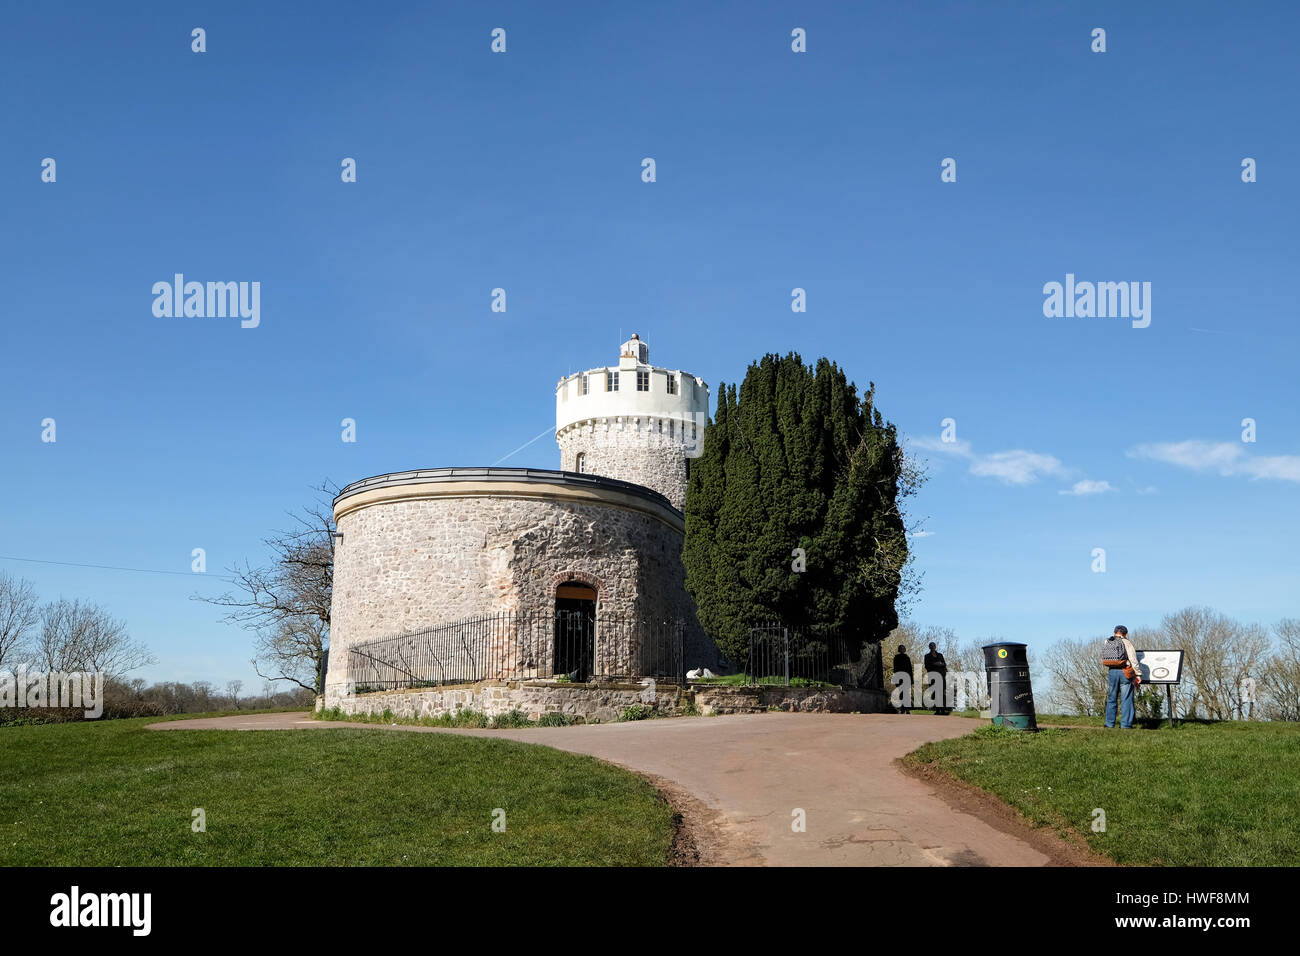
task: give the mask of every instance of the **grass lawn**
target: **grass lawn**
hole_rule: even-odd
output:
[[[756,678],[743,674],[735,674],[721,677],[691,679],[689,683],[693,685],[709,685],[747,687],[770,686],[787,686],[785,678],[774,676]],[[795,677],[789,679],[788,686],[793,687],[830,687],[835,685],[825,682]]]
[[[672,810],[644,780],[591,758],[501,739],[346,728],[296,731],[148,731],[143,719],[0,728],[0,865],[257,865],[663,865],[673,836]],[[206,810],[206,833],[191,832],[193,808]],[[505,809],[505,833],[491,829],[495,808]]]
[[[1036,722],[1039,727],[1050,726],[1083,726],[1104,728],[1104,717],[1037,713]],[[1169,729],[1169,721],[1165,718],[1156,719],[1150,718],[1135,718],[1134,729],[1151,730],[1159,729],[1164,730]],[[986,724],[990,723],[990,718],[981,716],[981,712],[977,710],[953,710],[950,716],[981,720]],[[912,714],[935,715],[936,711],[927,709],[912,709]],[[1179,719],[1179,724],[1206,723],[1206,721]]]
[[[903,759],[908,763],[934,766],[996,795],[1037,824],[1080,832],[1092,847],[1125,865],[1230,866],[1297,865],[1300,855],[1300,725],[1276,723],[1224,722],[1137,731],[1047,728],[1036,734],[985,726],[964,737],[928,744]],[[1095,808],[1105,810],[1106,832],[1092,832]]]

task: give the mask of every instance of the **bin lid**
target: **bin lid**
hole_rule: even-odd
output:
[[[984,645],[982,649],[984,655],[986,668],[1021,667],[1027,663],[1027,645],[1019,642],[999,642],[991,644]]]

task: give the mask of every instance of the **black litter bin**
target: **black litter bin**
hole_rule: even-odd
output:
[[[1037,727],[1025,644],[1003,642],[983,646],[993,724],[1022,730],[1037,731]]]

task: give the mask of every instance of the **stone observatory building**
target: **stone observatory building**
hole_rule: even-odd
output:
[[[380,475],[350,484],[333,501],[337,532],[325,705],[355,712],[382,710],[432,715],[465,706],[488,713],[534,705],[539,695],[569,693],[578,688],[624,682],[632,704],[644,678],[681,683],[687,668],[718,665],[718,651],[699,626],[683,581],[684,503],[689,460],[701,449],[710,399],[706,383],[686,372],[651,367],[648,345],[635,335],[622,345],[618,365],[588,370],[561,380],[556,392],[556,436],[563,470],[444,467]]]

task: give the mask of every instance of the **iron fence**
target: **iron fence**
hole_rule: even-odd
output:
[[[388,689],[428,687],[493,680],[522,680],[554,678],[576,682],[648,678],[679,683],[685,680],[685,622],[678,620],[656,621],[608,612],[556,611],[552,612],[508,612],[474,617],[403,635],[359,642],[348,648],[349,678],[357,692]]]
[[[847,687],[879,687],[880,675],[878,644],[866,644],[855,657],[849,642],[836,628],[819,626],[795,627],[780,623],[770,623],[751,628],[748,654],[743,671],[746,684],[823,684]]]

